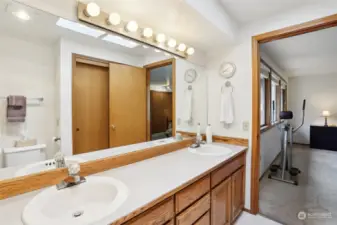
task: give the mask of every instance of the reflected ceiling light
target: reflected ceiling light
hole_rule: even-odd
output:
[[[168,46],[172,48],[176,47],[177,43],[175,39],[169,39],[167,43]]]
[[[142,35],[144,36],[142,37],[149,38],[153,36],[153,30],[150,28],[147,28],[143,29]]]
[[[193,55],[195,53],[195,49],[191,47],[189,47],[186,51],[187,54],[189,55]]]
[[[163,54],[166,56],[170,56],[172,55],[166,52]]]
[[[121,16],[117,13],[110,13],[107,21],[109,25],[113,25],[116,26],[120,24],[121,22]]]
[[[86,25],[71,21],[61,18],[59,18],[59,19],[56,23],[57,26],[64,28],[80,33],[97,38],[97,37],[101,36],[106,33],[105,32],[101,30],[96,29],[86,26]]]
[[[143,48],[148,49],[149,47],[150,46],[144,45],[143,44]]]
[[[178,50],[182,52],[184,52],[186,49],[186,45],[182,43],[178,45]]]
[[[86,6],[86,10],[85,8],[84,13],[87,17],[95,17],[99,15],[100,13],[100,8],[96,3],[92,2],[90,4],[89,2]]]
[[[126,31],[131,32],[136,32],[138,29],[138,25],[136,21],[129,21],[126,26]]]
[[[116,44],[126,47],[130,48],[134,48],[138,46],[139,46],[139,44],[133,41],[125,39],[119,36],[115,35],[109,35],[111,34],[107,35],[103,38],[102,39],[102,40]]]
[[[161,51],[162,50],[156,49],[154,49],[155,52],[160,53]]]
[[[26,21],[30,20],[30,17],[28,13],[22,10],[18,10],[20,11],[16,11],[12,12],[13,15],[22,20]]]
[[[166,38],[166,36],[162,33],[160,33],[156,35],[156,40],[158,43],[162,43],[165,42]]]

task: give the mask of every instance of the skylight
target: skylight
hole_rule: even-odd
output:
[[[91,28],[85,25],[75,22],[71,21],[61,18],[60,17],[56,24],[58,26],[80,33],[97,38],[105,34],[105,32],[97,29]]]
[[[102,40],[116,44],[126,47],[130,48],[134,48],[138,46],[139,46],[139,44],[133,41],[128,40],[121,37],[120,36],[112,35],[109,34],[102,38]]]

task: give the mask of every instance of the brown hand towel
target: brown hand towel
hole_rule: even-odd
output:
[[[24,96],[8,96],[7,99],[7,121],[10,122],[25,122],[26,112],[26,97]]]

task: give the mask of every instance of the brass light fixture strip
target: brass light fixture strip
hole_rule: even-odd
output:
[[[86,8],[87,5],[83,3],[79,2],[78,5],[78,18],[79,20],[90,24],[113,32],[121,35],[130,39],[130,38],[148,45],[153,47],[183,58],[187,58],[187,56],[184,52],[176,51],[175,48],[171,48],[167,47],[165,43],[159,44],[157,44],[154,40],[154,36],[150,38],[146,38],[142,36],[140,32],[141,28],[146,28],[143,26],[139,25],[138,31],[134,32],[129,32],[125,31],[125,22],[123,21],[118,25],[117,26],[113,25],[109,25],[107,22],[109,15],[108,13],[101,11],[99,15],[99,16],[94,17],[90,17],[86,16],[84,12]]]
[[[193,139],[188,139],[182,141],[159,146],[153,147],[124,154],[81,163],[81,175],[86,176],[116,168],[141,161],[151,158],[166,154],[172,152],[185,148],[192,144]],[[55,185],[63,180],[68,177],[68,173],[66,168],[62,168],[53,170],[11,179],[0,181],[0,200],[12,197],[29,192],[33,191],[50,186]]]

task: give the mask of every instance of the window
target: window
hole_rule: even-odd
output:
[[[286,110],[287,99],[286,90],[286,82],[270,67],[262,60],[260,65],[261,65],[260,69],[261,73],[260,82],[260,125],[262,130],[267,129],[275,124],[280,121],[279,116],[281,111]]]
[[[272,83],[271,90],[271,124],[275,123],[278,119],[277,118],[277,83],[273,81]]]
[[[266,125],[266,105],[265,101],[266,97],[266,93],[265,89],[266,87],[266,83],[267,79],[261,78],[260,81],[260,89],[261,87],[260,94],[260,125],[262,126]]]

